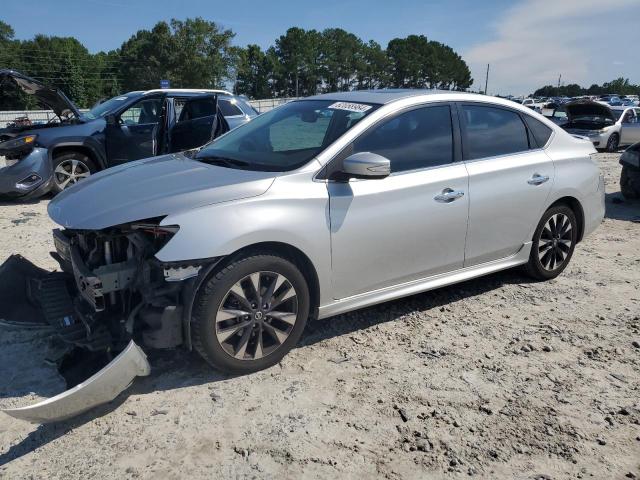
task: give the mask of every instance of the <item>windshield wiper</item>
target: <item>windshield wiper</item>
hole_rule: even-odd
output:
[[[226,166],[230,168],[239,167],[246,167],[250,165],[250,163],[245,161],[225,157],[215,156],[204,156],[200,157],[196,156],[195,159],[201,161],[214,165]]]

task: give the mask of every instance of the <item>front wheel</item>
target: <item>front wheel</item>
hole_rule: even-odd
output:
[[[96,171],[96,167],[91,158],[79,152],[70,152],[56,156],[53,160],[53,183],[52,190],[55,194],[59,193],[68,187],[86,178]]]
[[[281,360],[299,340],[309,315],[310,302],[309,291],[305,278],[295,265],[283,257],[269,254],[257,254],[238,259],[216,273],[202,288],[196,299],[192,320],[192,338],[194,347],[209,364],[226,373],[245,374],[268,368]]]
[[[577,240],[577,221],[574,213],[568,206],[560,205],[547,210],[541,219],[534,234],[529,261],[525,266],[526,272],[532,277],[538,280],[547,280],[557,277],[567,266],[572,256]]]

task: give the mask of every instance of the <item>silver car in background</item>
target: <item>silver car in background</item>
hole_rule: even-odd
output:
[[[595,150],[590,142],[573,136],[525,106],[487,96],[442,91],[382,90],[325,94],[291,102],[259,116],[191,154],[173,154],[134,162],[98,173],[57,196],[49,205],[49,215],[65,229],[55,231],[56,257],[74,288],[62,333],[82,320],[93,333],[109,332],[107,347],[116,351],[129,342],[142,341],[146,348],[193,347],[213,366],[228,373],[248,373],[274,365],[298,342],[308,319],[323,319],[345,312],[521,265],[537,280],[553,279],[566,268],[577,244],[598,226],[604,217],[604,183],[592,155]],[[93,340],[89,333],[78,340],[98,350],[104,343],[104,335]]]

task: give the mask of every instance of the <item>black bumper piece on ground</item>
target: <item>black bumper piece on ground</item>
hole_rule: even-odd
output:
[[[106,328],[88,320],[82,314],[70,292],[74,290],[74,277],[66,273],[46,271],[36,266],[20,255],[12,255],[0,268],[0,322],[10,325],[24,327],[52,327],[57,335],[66,342],[95,351],[108,350],[111,344],[111,337]]]

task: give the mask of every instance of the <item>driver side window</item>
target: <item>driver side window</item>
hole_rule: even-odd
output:
[[[158,98],[148,98],[137,102],[126,110],[120,115],[120,120],[123,125],[131,126],[135,125],[154,124],[158,122],[161,108],[162,106],[162,100]]]
[[[634,110],[628,110],[623,119],[622,123],[630,124],[634,124],[637,123],[638,119],[636,114],[635,114]]]

